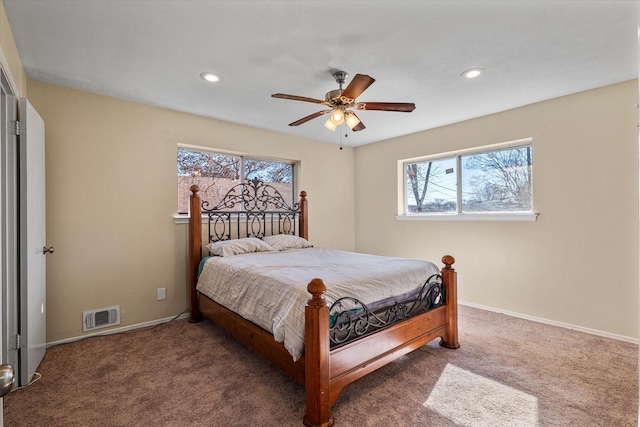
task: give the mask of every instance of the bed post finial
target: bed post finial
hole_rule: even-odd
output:
[[[305,379],[306,401],[306,413],[302,422],[307,426],[326,427],[333,425],[333,419],[331,415],[330,392],[330,356],[329,327],[329,309],[323,295],[326,291],[326,286],[322,279],[314,278],[307,286],[308,291],[312,296],[308,301],[305,308]]]
[[[453,256],[449,255],[446,255],[442,257],[442,261],[445,265],[444,269],[447,270],[451,270],[454,268],[450,267],[455,263],[455,260]]]
[[[308,301],[308,305],[315,307],[327,304],[323,296],[326,291],[326,286],[323,280],[318,278],[314,278],[314,279],[310,281],[307,287],[307,291],[312,295],[312,298]]]

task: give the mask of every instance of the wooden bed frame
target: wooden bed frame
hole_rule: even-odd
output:
[[[441,274],[444,286],[446,304],[334,349],[330,349],[329,326],[329,308],[323,295],[327,285],[319,278],[313,279],[306,287],[311,296],[305,307],[305,348],[303,356],[296,363],[282,343],[276,342],[271,334],[196,291],[198,269],[202,256],[202,215],[199,188],[194,184],[191,188],[189,230],[190,264],[190,322],[201,322],[204,316],[213,321],[247,346],[258,353],[304,386],[306,393],[306,413],[302,422],[307,426],[332,426],[334,421],[330,411],[342,389],[350,383],[437,338],[441,338],[440,345],[454,349],[458,347],[456,271],[452,268],[454,257],[447,255],[442,258],[444,265]],[[299,212],[296,234],[308,240],[307,204],[306,193],[302,191],[296,208]]]

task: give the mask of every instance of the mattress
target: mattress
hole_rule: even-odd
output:
[[[295,361],[300,358],[304,349],[304,307],[310,296],[306,289],[309,282],[314,278],[322,278],[327,287],[326,298],[328,305],[345,296],[355,297],[366,305],[419,289],[431,275],[439,273],[438,268],[431,262],[403,258],[369,255],[314,247],[302,249],[250,253],[223,257],[209,257],[204,264],[197,285],[197,290],[218,303],[273,334],[275,341],[282,342]]]

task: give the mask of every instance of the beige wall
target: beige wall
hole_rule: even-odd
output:
[[[638,338],[638,138],[636,104],[639,100],[636,80],[552,100],[432,130],[356,148],[356,249],[363,252],[423,258],[439,261],[443,254],[455,255],[457,268],[465,281],[459,288],[460,300],[632,338]],[[535,210],[541,213],[537,222],[451,222],[397,221],[397,160],[519,139],[533,137]]]
[[[177,206],[176,145],[181,143],[300,161],[299,189],[307,190],[310,208],[310,239],[318,245],[353,250],[355,242],[354,221],[354,149],[339,150],[336,145],[316,142],[275,133],[28,80],[30,100],[46,124],[47,243],[56,248],[55,255],[47,259],[47,341],[51,342],[82,335],[81,312],[85,310],[120,304],[122,326],[160,319],[178,314],[187,308],[186,266],[187,232],[186,225],[175,225],[173,218]],[[156,301],[156,289],[166,287],[167,301]]]

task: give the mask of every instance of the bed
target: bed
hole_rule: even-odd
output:
[[[446,254],[442,259],[444,266],[440,271],[430,263],[396,258],[361,255],[310,247],[308,228],[308,204],[304,190],[297,203],[287,202],[276,188],[256,179],[234,186],[213,206],[201,200],[198,186],[191,186],[189,227],[190,323],[208,318],[303,385],[306,393],[306,412],[302,423],[308,426],[332,426],[331,408],[346,385],[437,338],[442,346],[453,349],[458,348],[456,272],[453,268],[454,258]],[[368,294],[363,290],[371,287],[342,288],[341,276],[350,276],[343,282],[352,282],[349,270],[341,270],[338,263],[352,268],[357,261],[350,256],[362,258],[376,283],[391,281],[419,281],[389,296],[385,292]],[[278,299],[289,301],[285,314],[274,314],[266,320],[251,317],[264,305],[270,310],[278,302],[267,302],[265,289],[280,296],[279,284],[297,289]],[[230,296],[215,294],[223,286],[238,286],[241,281],[247,285]],[[236,306],[239,296],[256,291],[249,308]],[[292,246],[277,247],[280,241],[295,242]],[[314,269],[327,263],[330,270]],[[238,275],[240,271],[248,276],[241,280]],[[204,262],[212,251],[217,255]],[[203,216],[207,225],[203,231]]]

